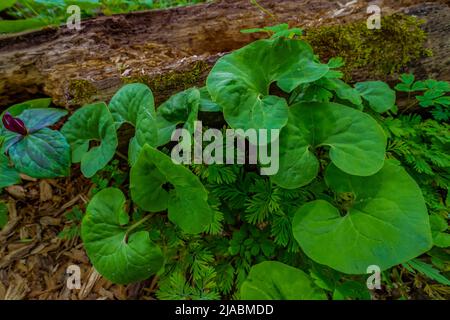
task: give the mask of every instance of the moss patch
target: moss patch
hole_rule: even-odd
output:
[[[204,80],[204,75],[212,68],[209,64],[203,61],[197,61],[192,67],[185,70],[178,71],[176,70],[155,76],[148,76],[146,75],[138,77],[130,77],[122,78],[122,81],[126,84],[139,82],[147,85],[155,92],[164,96],[173,94],[173,93],[187,89],[200,83]]]
[[[351,74],[359,74],[366,79],[395,73],[412,61],[423,56],[428,56],[432,53],[425,48],[426,34],[421,28],[423,21],[413,17],[400,14],[382,17],[381,29],[368,30],[365,21],[333,26],[325,26],[314,29],[308,30],[304,39],[309,42],[322,60],[326,61],[330,58],[339,56],[345,59],[347,65],[341,70],[345,73],[346,81],[351,80]]]
[[[87,80],[79,79],[77,80],[72,80],[69,84],[68,88],[71,99],[73,104],[81,105],[92,101],[92,97],[98,93],[97,88],[90,82]]]

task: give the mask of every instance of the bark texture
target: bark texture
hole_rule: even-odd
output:
[[[241,29],[260,27],[286,22],[293,26],[301,26],[307,30],[325,25],[337,25],[355,21],[365,21],[368,16],[366,12],[369,1],[359,1],[343,6],[336,1],[314,0],[259,0],[264,10],[246,0],[226,0],[195,6],[127,14],[108,17],[100,17],[82,22],[82,31],[70,30],[64,26],[21,34],[0,37],[0,108],[38,96],[51,96],[55,104],[71,109],[96,100],[108,101],[123,83],[140,81],[149,84],[154,92],[158,104],[175,92],[194,85],[202,85],[209,70],[216,60],[225,53],[241,47],[263,35],[247,35],[240,33]],[[450,48],[449,28],[450,10],[448,1],[434,1],[426,2],[411,0],[403,1],[386,0],[378,2],[384,16],[400,12],[426,19],[424,27],[429,34],[427,46],[434,51],[434,56],[412,63],[410,71],[442,80],[450,80],[450,62],[448,53]]]

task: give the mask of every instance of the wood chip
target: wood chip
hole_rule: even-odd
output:
[[[51,200],[53,196],[52,188],[50,184],[45,180],[41,180],[39,183],[40,199],[41,202],[43,202]]]

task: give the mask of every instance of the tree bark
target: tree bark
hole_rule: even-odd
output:
[[[50,96],[56,104],[71,109],[96,100],[108,101],[125,82],[142,81],[150,84],[158,104],[174,93],[194,85],[202,86],[210,68],[221,55],[241,47],[263,35],[259,34],[241,34],[240,29],[260,27],[285,22],[308,29],[326,25],[342,24],[353,21],[365,21],[369,15],[365,12],[369,1],[360,1],[341,8],[337,1],[313,0],[259,0],[261,7],[256,6],[245,0],[225,0],[201,5],[96,18],[82,22],[82,30],[69,30],[65,25],[58,28],[49,28],[38,31],[0,37],[0,108],[38,96]],[[450,16],[449,1],[432,1],[425,3],[413,0],[397,1],[396,0],[379,1],[383,15],[401,12],[426,19],[425,29],[429,34],[427,45],[433,50],[434,56],[417,61],[411,65],[411,71],[442,80],[450,80],[449,39],[448,35]]]

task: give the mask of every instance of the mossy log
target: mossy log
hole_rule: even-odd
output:
[[[430,77],[442,80],[450,80],[449,40],[448,32],[450,17],[450,8],[447,1],[436,1],[426,2],[411,0],[384,0],[380,5],[383,17],[382,30],[368,30],[366,26],[368,1],[349,2],[345,7],[334,1],[316,0],[259,0],[260,6],[255,6],[248,0],[225,0],[195,6],[100,17],[82,22],[82,31],[70,30],[65,26],[57,28],[48,28],[38,31],[0,37],[0,108],[37,96],[51,96],[55,104],[74,110],[81,105],[97,100],[107,101],[126,82],[146,82],[153,90],[158,105],[173,93],[194,85],[202,86],[209,70],[219,57],[264,35],[239,33],[241,29],[260,27],[286,22],[293,26],[300,26],[306,30],[306,37],[324,60],[337,54],[347,59],[346,78],[356,80],[375,78],[392,79],[391,74],[406,70],[414,72],[419,78]],[[406,18],[398,13],[425,19],[422,27],[416,19]],[[428,35],[427,39],[421,30],[425,30]],[[434,53],[428,57],[429,50]]]

